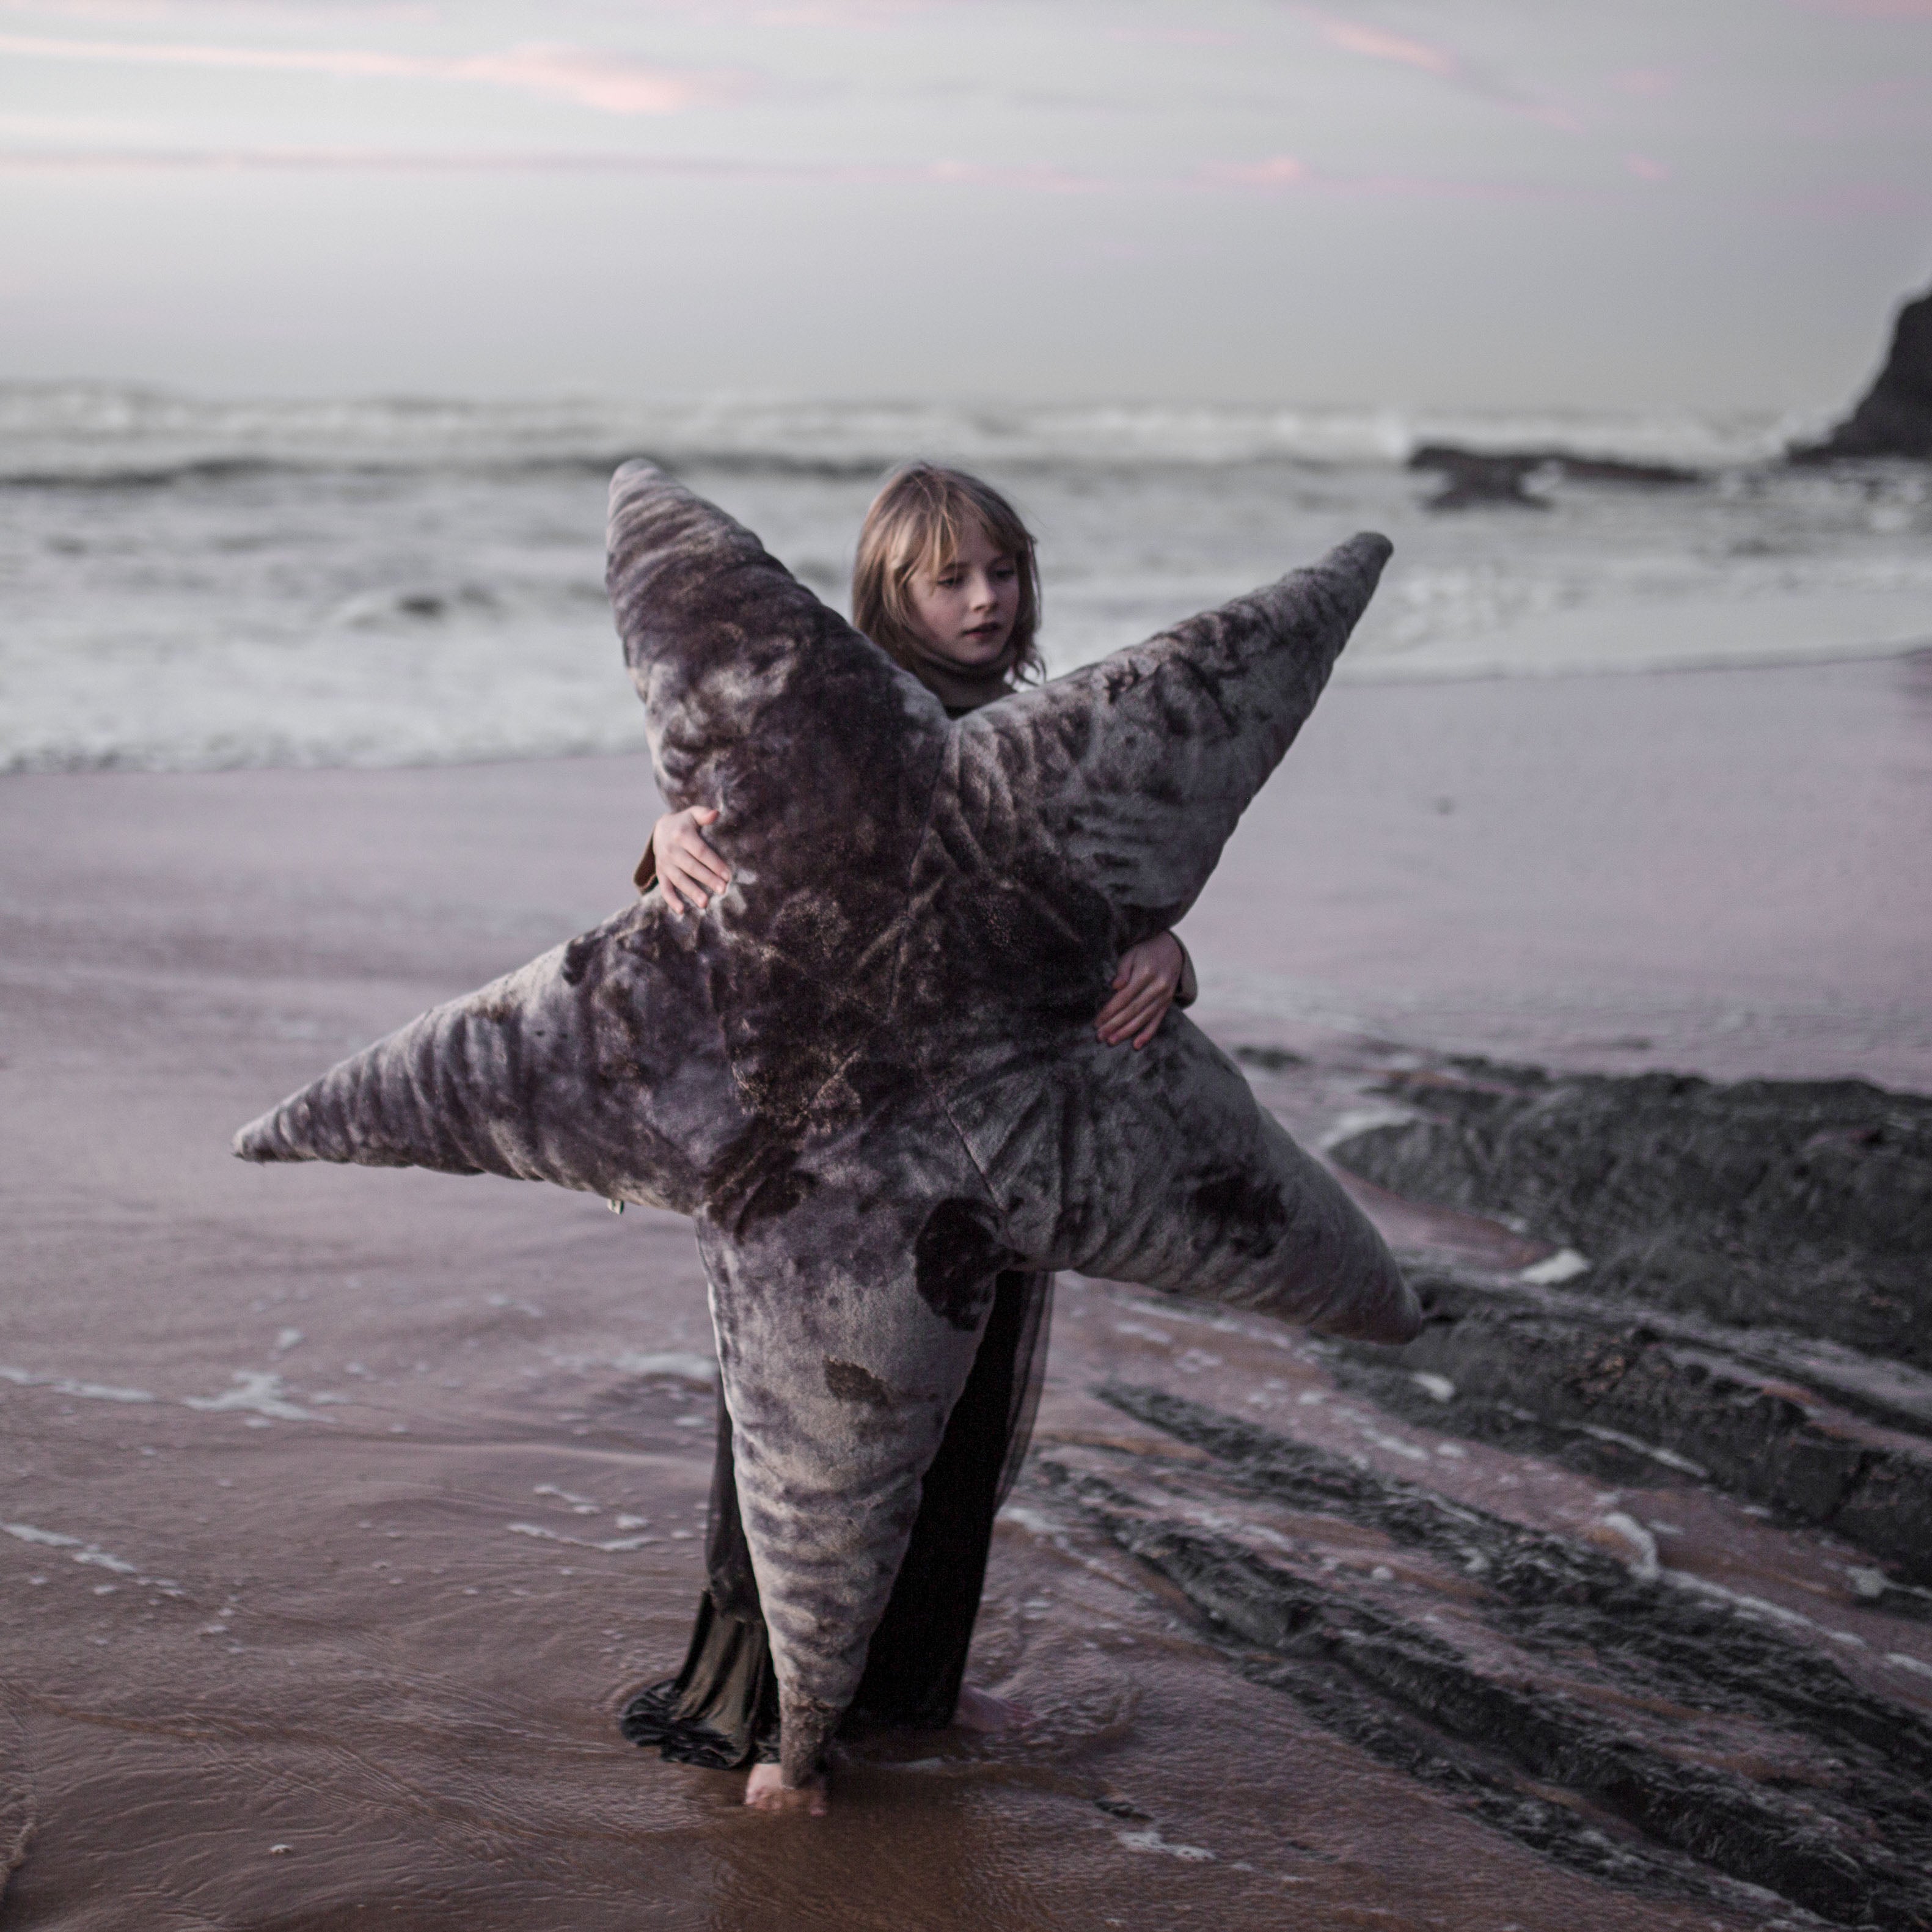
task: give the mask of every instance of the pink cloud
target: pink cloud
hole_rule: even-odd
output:
[[[1659,98],[1675,92],[1682,77],[1680,69],[1654,68],[1628,69],[1610,76],[1610,85],[1621,92],[1642,98]]]
[[[1582,124],[1574,112],[1559,105],[1538,99],[1527,92],[1468,62],[1448,46],[1337,16],[1310,5],[1297,4],[1291,10],[1315,26],[1330,45],[1362,57],[1409,68],[1445,81],[1466,94],[1510,112],[1571,134],[1582,131]]]
[[[0,172],[108,171],[158,173],[254,170],[308,172],[620,174],[746,182],[811,182],[833,185],[981,187],[1058,194],[1084,193],[1126,184],[1120,179],[1076,172],[1049,164],[1004,166],[946,160],[911,163],[770,163],[706,157],[664,157],[610,150],[410,149],[310,146],[233,148],[220,149],[76,148],[0,148]]]
[[[404,55],[352,49],[279,49],[179,43],[110,41],[0,34],[0,53],[53,60],[185,67],[214,70],[307,73],[355,79],[418,79],[479,84],[511,88],[619,114],[664,114],[716,102],[743,91],[744,76],[662,68],[619,53],[548,44],[530,44],[497,53],[450,58]]]
[[[1323,17],[1320,22],[1324,35],[1333,45],[1368,58],[1395,62],[1447,77],[1460,73],[1460,63],[1449,50],[1401,35],[1342,20]]]
[[[1203,182],[1265,189],[1279,189],[1304,184],[1312,178],[1309,170],[1297,158],[1279,154],[1253,163],[1218,163],[1205,164],[1198,172]]]
[[[1343,200],[1592,207],[1627,204],[1638,188],[1558,188],[1529,182],[1396,175],[1327,174],[1283,154],[1251,163],[1209,163],[1184,174],[1079,172],[1050,164],[999,165],[952,160],[844,163],[767,161],[586,149],[422,149],[304,146],[198,149],[88,146],[0,146],[0,173],[110,172],[158,174],[226,172],[343,172],[412,176],[458,173],[611,175],[724,183],[977,189],[1045,195],[1294,193]],[[1932,205],[1932,195],[1852,188],[1778,206],[1781,212],[1832,217],[1921,209]],[[1660,178],[1634,171],[1646,182]]]
[[[0,11],[155,26],[193,20],[205,26],[211,15],[243,20],[259,27],[263,16],[339,26],[345,21],[379,21],[387,26],[404,22],[433,22],[437,10],[433,0],[0,0]]]
[[[1009,166],[940,160],[926,164],[890,166],[880,170],[860,170],[856,178],[965,185],[1005,187],[1058,194],[1089,192],[1108,184],[1104,176],[1064,169],[1052,164]]]
[[[800,0],[800,3],[760,8],[752,16],[756,24],[795,27],[811,27],[850,30],[877,30],[896,23],[908,14],[928,10],[932,0]]]
[[[1118,26],[1108,30],[1108,38],[1115,41],[1211,46],[1231,46],[1239,44],[1240,37],[1223,31],[1194,28]]]
[[[448,64],[448,78],[516,88],[619,114],[665,114],[713,103],[736,87],[720,87],[723,76],[662,68],[618,55],[549,44],[532,44],[512,48],[504,53],[473,56]]]
[[[1669,178],[1672,172],[1668,165],[1640,153],[1630,152],[1622,157],[1626,171],[1638,179],[1652,183],[1660,183]]]

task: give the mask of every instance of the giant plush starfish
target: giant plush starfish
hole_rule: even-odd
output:
[[[921,1483],[971,1364],[999,1270],[1071,1269],[1292,1318],[1335,1334],[1405,1340],[1418,1325],[1418,1306],[1380,1239],[1331,1178],[1256,1103],[1241,1073],[1178,1012],[1139,1053],[1099,1044],[1093,1021],[1122,950],[1175,924],[1200,892],[1240,814],[1288,748],[1374,589],[1390,545],[1360,535],[1307,569],[1094,664],[950,722],[936,699],[794,580],[748,531],[647,464],[630,463],[612,482],[608,584],[665,799],[716,805],[733,883],[700,919],[680,920],[657,893],[479,992],[439,1007],[335,1068],[238,1135],[236,1150],[253,1161],[322,1160],[539,1179],[692,1216],[708,1280],[743,1520],[780,1688],[782,1781],[807,1784],[856,1687],[920,1502]]]

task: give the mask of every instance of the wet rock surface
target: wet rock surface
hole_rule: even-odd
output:
[[[1836,1664],[1758,1613],[1642,1559],[1616,1557],[1158,1388],[1115,1383],[1099,1391],[1111,1406],[1196,1453],[1188,1460],[1063,1450],[1039,1457],[1035,1486],[1071,1505],[1178,1594],[1247,1677],[1289,1696],[1315,1721],[1556,1862],[1623,1887],[1709,1903],[1752,1922],[1916,1928],[1932,1925],[1932,1724],[1916,1711],[1863,1688]],[[1388,1559],[1371,1568],[1323,1556],[1319,1524],[1339,1520],[1388,1548]],[[1291,1513],[1258,1520],[1256,1504]]]
[[[1793,448],[1789,454],[1795,463],[1820,463],[1840,459],[1893,456],[1932,460],[1932,290],[1900,308],[1887,358],[1880,373],[1851,414],[1818,444]]]
[[[1404,1196],[1492,1216],[1588,1262],[1569,1285],[1594,1300],[1632,1300],[1734,1328],[1779,1328],[1928,1370],[1932,1361],[1932,1100],[1855,1082],[1748,1081],[1726,1085],[1669,1073],[1559,1076],[1467,1058],[1390,1075],[1380,1090],[1414,1116],[1348,1136],[1330,1150],[1343,1168]]]
[[[1397,1352],[1354,1351],[1336,1366],[1337,1379],[1397,1413],[1470,1438],[1556,1458],[1608,1481],[1704,1480],[1772,1509],[1784,1520],[1830,1528],[1879,1560],[1869,1587],[1906,1615],[1932,1611],[1932,1441],[1906,1432],[1923,1418],[1894,1411],[1904,1428],[1878,1427],[1783,1372],[1755,1363],[1710,1335],[1656,1314],[1619,1319],[1600,1309],[1444,1274],[1424,1280],[1429,1324],[1418,1342]]]

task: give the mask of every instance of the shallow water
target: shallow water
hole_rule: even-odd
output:
[[[1078,1501],[1094,1480],[1610,1722],[1654,1747],[1788,1792],[1833,1777],[1815,1738],[1744,1714],[1688,1711],[1656,1686],[1509,1642],[1469,1576],[1363,1522],[1235,1490],[1198,1448],[1098,1399],[1107,1379],[1161,1388],[1616,1558],[1834,1660],[1861,1691],[1932,1716],[1932,1626],[1874,1606],[1851,1545],[1787,1526],[1657,1461],[1613,1482],[1403,1420],[1346,1386],[1334,1356],[1291,1331],[1100,1283],[1064,1282],[1031,1470],[998,1528],[975,1674],[1040,1714],[1016,1738],[878,1738],[857,1748],[824,1824],[747,1815],[734,1777],[664,1766],[622,1742],[614,1716],[630,1690],[676,1666],[698,1587],[710,1443],[707,1321],[688,1228],[674,1220],[501,1181],[331,1168],[248,1169],[226,1154],[233,1126],[340,1054],[590,922],[618,897],[653,802],[642,761],[616,758],[434,770],[23,777],[0,787],[5,931],[0,1161],[11,1263],[0,1312],[0,1846],[17,1839],[8,1926],[244,1925],[826,1927],[1695,1927],[1807,1923],[1802,1914],[1647,1841],[1600,1803],[1546,1780],[1524,1794],[1648,1866],[1614,1882],[1559,1861],[1315,1717]],[[1592,1000],[1643,1007],[1654,1042],[1599,1055],[1779,1073],[1840,1066],[1904,1081],[1922,1049],[1883,1022],[1922,910],[1883,921],[1855,972],[1840,942],[1793,915],[1774,970],[1754,893],[1707,892],[1693,957],[1614,906],[1588,971],[1537,954],[1538,908],[1498,890],[1490,838],[1459,844],[1456,814],[1378,814],[1377,742],[1400,763],[1422,741],[1536,800],[1543,746],[1588,746],[1596,698],[1581,680],[1544,691],[1469,686],[1412,740],[1409,692],[1340,692],[1306,790],[1269,788],[1201,914],[1207,1022],[1226,1042],[1276,1049],[1248,1064],[1262,1096],[1311,1142],[1378,1105],[1377,1082],[1487,1012],[1521,1050],[1580,1056]],[[1720,772],[1754,769],[1720,719],[1839,717],[1852,739],[1889,718],[1899,733],[1864,854],[1879,878],[1910,862],[1922,726],[1898,666],[1698,675],[1713,702],[1695,726]],[[1401,1247],[1513,1276],[1545,1252],[1506,1228],[1366,1195]],[[1813,862],[1833,917],[1864,915],[1840,787],[1808,818],[1822,853],[1768,874],[1780,905]],[[1371,960],[1404,1028],[1395,1042],[1320,1009],[1321,986],[1366,982]],[[1700,1003],[1756,974],[1755,1028],[1706,1029]],[[1686,837],[1721,820],[1717,784],[1665,801]],[[1834,1030],[1797,1024],[1838,971],[1852,974]],[[1673,680],[1630,679],[1618,689],[1681,713]],[[1421,878],[1467,908],[1442,925]],[[1323,810],[1313,869],[1294,850]]]

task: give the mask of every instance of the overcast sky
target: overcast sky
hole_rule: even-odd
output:
[[[1220,398],[1430,405],[1826,406],[1846,401],[1872,371],[1895,302],[1932,278],[1932,0],[0,0],[0,379],[123,378],[218,392],[687,396],[722,390],[829,397]]]

